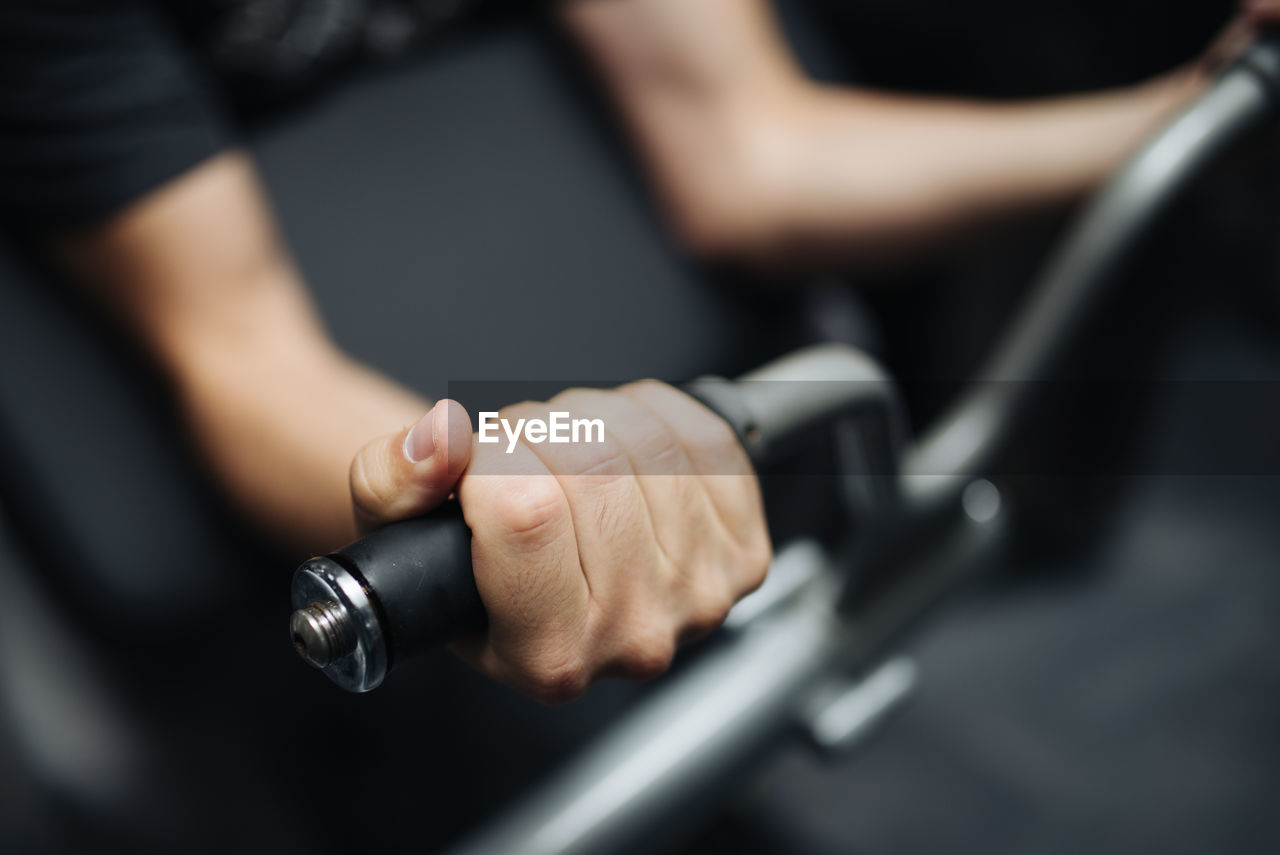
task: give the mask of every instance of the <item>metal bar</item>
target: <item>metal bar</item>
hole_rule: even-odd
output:
[[[798,545],[779,554],[776,565],[799,565],[795,573],[815,580],[785,607],[776,607],[683,671],[614,727],[571,766],[538,789],[530,799],[454,851],[454,855],[575,855],[623,851],[663,826],[663,821],[685,814],[707,788],[717,783],[724,770],[788,724],[803,693],[837,649],[840,634],[833,610],[834,596],[827,586],[833,576],[823,552],[811,544]]]
[[[997,494],[961,497],[967,485],[999,454],[1031,401],[1010,382],[985,382],[964,396],[906,458],[904,486],[916,510],[935,511],[953,501],[961,525],[939,541],[939,556],[907,568],[875,606],[848,619],[834,613],[838,575],[812,545],[778,555],[777,565],[799,562],[803,567],[773,570],[789,584],[769,592],[767,606],[741,604],[752,616],[732,622],[744,627],[668,683],[521,805],[454,850],[454,855],[578,855],[655,849],[663,830],[670,830],[733,768],[795,719],[830,672],[867,660],[973,573],[971,568],[1004,528]],[[1050,264],[1032,298],[979,377],[987,381],[1022,381],[1051,375],[1103,297],[1108,276],[1163,211],[1207,163],[1265,118],[1273,106],[1262,74],[1246,61],[1224,75],[1211,91],[1140,152],[1092,204]]]
[[[903,461],[903,490],[913,504],[928,505],[953,499],[971,477],[985,475],[1016,433],[1035,402],[1033,380],[1050,379],[1060,370],[1081,332],[1105,300],[1114,270],[1136,247],[1154,223],[1213,160],[1270,116],[1276,106],[1267,83],[1254,66],[1243,62],[1222,76],[1211,89],[1136,154],[1089,206],[1050,261],[1027,302],[966,393],[932,427]]]
[[[980,519],[967,516],[936,544],[937,555],[904,569],[903,578],[878,607],[862,612],[852,624],[836,612],[841,575],[825,552],[810,542],[800,542],[779,553],[770,574],[784,580],[809,579],[803,587],[786,582],[789,600],[765,588],[753,595],[767,598],[765,607],[746,599],[736,607],[750,615],[750,623],[730,618],[734,627],[716,648],[673,677],[520,804],[458,847],[450,855],[581,855],[660,851],[666,837],[697,819],[747,761],[791,726],[809,718],[833,676],[856,671],[982,567],[1006,530],[1005,517],[998,512]]]

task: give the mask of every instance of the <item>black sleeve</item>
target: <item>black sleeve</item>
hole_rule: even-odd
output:
[[[87,225],[103,218],[224,148],[229,140],[210,91],[200,80],[178,40],[154,8],[141,0],[0,0],[0,214],[21,226],[45,229]]]

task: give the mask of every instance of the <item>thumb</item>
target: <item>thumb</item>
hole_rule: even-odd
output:
[[[452,491],[470,461],[472,450],[471,420],[462,405],[449,399],[440,399],[420,421],[395,433],[372,440],[353,459],[349,475],[351,493],[358,527],[363,532],[391,522],[424,514],[442,503]]]

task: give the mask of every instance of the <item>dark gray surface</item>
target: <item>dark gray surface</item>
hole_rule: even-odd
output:
[[[429,394],[442,394],[449,380],[624,380],[651,375],[680,379],[701,371],[735,372],[751,366],[750,354],[779,348],[789,331],[773,310],[761,313],[740,287],[695,272],[676,252],[631,173],[631,162],[616,146],[551,35],[537,27],[503,27],[402,70],[350,85],[288,125],[265,133],[254,146],[290,241],[340,344]]]
[[[827,853],[1207,853],[1274,853],[1280,847],[1280,589],[1280,477],[1148,475],[1114,484],[1126,492],[1110,535],[1083,554],[1040,555],[1019,566],[1019,573],[958,602],[909,645],[922,667],[922,689],[870,744],[826,762],[799,744],[784,751],[763,770],[750,793],[696,851]],[[1280,379],[1280,319],[1252,311],[1224,280],[1212,280],[1184,322],[1176,361],[1165,364],[1162,377],[1199,380]],[[1251,440],[1250,427],[1226,415],[1157,406],[1148,416],[1144,438],[1148,457],[1184,459],[1191,449]]]
[[[0,240],[0,447],[0,510],[13,521],[13,539],[39,556],[42,580],[59,585],[68,600],[107,634],[145,636],[218,617],[243,590],[240,570],[258,561],[195,461],[158,377],[50,276]]]
[[[5,246],[0,249],[0,506],[15,560],[1,559],[50,620],[28,622],[0,641],[6,653],[48,668],[0,669],[0,698],[19,692],[29,705],[22,719],[1,718],[4,786],[31,792],[49,809],[56,851],[79,851],[93,838],[104,851],[215,851],[302,848],[318,828],[335,852],[359,846],[385,849],[410,837],[424,848],[502,802],[602,723],[630,694],[618,684],[599,689],[591,702],[553,711],[538,707],[438,656],[409,669],[376,697],[347,697],[297,661],[284,633],[292,561],[254,549],[188,452],[182,429],[160,378],[47,274]],[[340,344],[407,383],[434,395],[459,378],[634,379],[647,374],[682,379],[706,372],[738,373],[803,338],[794,296],[760,299],[683,263],[655,222],[628,164],[541,27],[518,21],[399,70],[373,76],[254,136],[254,146],[292,244]],[[135,783],[51,763],[78,739],[143,769]],[[100,704],[68,693],[79,663],[123,698],[122,741],[103,734]],[[333,802],[311,798],[315,780],[367,781],[342,799],[348,810],[377,820],[332,827]],[[323,743],[334,730],[358,735],[358,750],[329,756],[297,747]],[[117,786],[121,797],[105,811],[82,794],[95,785]],[[15,802],[0,803],[0,824],[26,824]],[[67,721],[51,741],[41,722]],[[82,709],[83,717],[59,718],[67,704]]]

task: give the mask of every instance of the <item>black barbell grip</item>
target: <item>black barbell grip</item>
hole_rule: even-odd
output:
[[[482,630],[488,621],[473,576],[470,533],[457,500],[451,499],[427,515],[383,526],[329,556],[360,579],[384,622],[390,667],[401,656],[410,657],[422,650]]]

